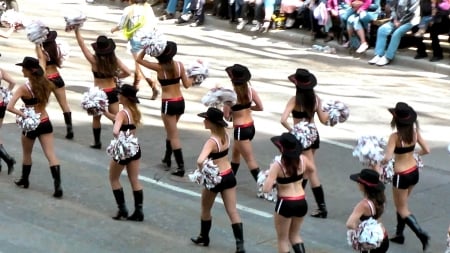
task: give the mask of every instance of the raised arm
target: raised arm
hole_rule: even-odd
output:
[[[136,62],[141,65],[149,69],[156,71],[158,71],[160,68],[158,63],[151,62],[144,59],[145,55],[145,50],[141,50],[141,51],[138,55],[136,59]]]
[[[94,56],[89,50],[85,44],[84,39],[81,34],[79,28],[76,28],[75,31],[77,42],[82,52],[85,57],[91,64],[95,64],[95,58]]]

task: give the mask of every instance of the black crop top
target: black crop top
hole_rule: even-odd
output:
[[[302,167],[302,173],[299,174],[295,176],[290,176],[288,177],[286,176],[284,166],[278,160],[277,162],[280,166],[283,172],[284,176],[285,177],[277,177],[276,180],[278,184],[286,184],[293,183],[299,181],[303,179],[303,174],[304,168],[303,170],[304,163],[303,165],[303,160],[300,156],[300,159]]]
[[[57,65],[57,62],[55,60],[51,59],[52,60],[46,61],[46,64],[47,66],[52,65]]]
[[[234,111],[241,111],[239,110],[247,109],[251,107],[251,101],[250,103],[244,104],[236,104],[231,107],[231,110]]]
[[[161,86],[167,86],[180,83],[181,77],[181,76],[176,78],[168,79],[167,79],[165,71],[163,70],[164,75],[164,79],[159,79],[158,77],[158,80]],[[182,73],[180,71],[180,66],[178,62],[177,61],[178,69],[178,73]]]
[[[230,143],[228,134],[226,137],[228,141],[228,144],[227,149],[226,149],[222,151],[220,149],[219,141],[215,138],[214,137],[210,137],[216,144],[218,148],[219,152],[211,153],[207,157],[213,160],[219,159],[228,155],[228,154]]]
[[[120,131],[135,130],[136,128],[137,127],[133,124],[130,124],[130,117],[127,111],[125,110],[121,110],[124,111],[127,116],[128,120],[128,124],[122,124],[120,128]]]
[[[309,118],[308,113],[304,111],[300,111],[292,110],[292,117],[296,119],[298,119]]]
[[[34,94],[28,84],[25,84],[26,87],[29,91],[32,97],[31,98],[27,98],[21,97],[21,99],[26,106],[32,106],[38,104],[38,100],[34,95]]]
[[[414,151],[415,147],[415,142],[414,145],[406,147],[404,147],[403,142],[400,138],[401,144],[401,146],[399,147],[396,146],[394,150],[394,154],[404,154]],[[414,138],[417,139],[417,138],[418,137]]]
[[[94,78],[103,79],[113,78],[114,76],[115,75],[106,74],[94,71],[92,71]]]

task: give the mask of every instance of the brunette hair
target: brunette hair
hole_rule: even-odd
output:
[[[372,187],[367,186],[364,184],[360,184],[364,186],[364,191],[368,199],[371,200],[374,205],[375,211],[375,213],[374,218],[379,219],[377,218],[381,217],[384,212],[385,205],[386,199],[385,195],[384,190],[379,190]]]
[[[53,90],[55,88],[54,83],[50,81],[44,76],[30,75],[28,78],[31,85],[31,89],[35,97],[37,98],[39,105],[44,106],[48,104],[50,94]]]
[[[115,76],[117,75],[118,67],[117,58],[114,52],[112,52],[112,53],[104,55],[99,55],[95,54],[96,64],[97,68],[97,72],[101,73],[106,75]]]
[[[43,47],[45,51],[45,55],[49,58],[47,60],[55,62],[56,66],[60,68],[62,63],[61,55],[58,46],[55,41],[48,41],[50,42],[45,42],[43,43]]]
[[[309,118],[313,118],[316,104],[316,95],[313,89],[301,89],[297,88],[296,91],[296,98],[295,100],[296,106],[300,107],[303,110],[307,113]]]
[[[235,91],[237,95],[237,102],[240,104],[247,104],[251,102],[250,100],[249,93],[249,88],[248,83],[240,84],[235,85],[233,82],[233,86]]]
[[[127,98],[128,102],[127,105],[126,105],[130,112],[134,121],[134,123],[136,126],[140,126],[141,124],[142,115],[137,105],[137,103],[134,103],[130,101]]]
[[[300,163],[300,158],[298,157],[293,158],[291,157],[285,157],[283,154],[281,158],[282,163],[286,169],[286,174],[290,176],[294,176],[294,177],[298,175],[298,171],[299,165],[302,166]]]
[[[211,132],[212,133],[217,135],[221,137],[220,138],[221,144],[225,144],[227,140],[226,138],[227,136],[226,132],[225,127],[222,126],[211,122],[212,127],[210,128]]]
[[[175,72],[176,70],[173,63],[175,62],[171,59],[170,61],[164,62],[159,62],[159,63],[164,71],[169,74],[167,76],[169,79],[174,78],[175,78],[176,73]],[[181,76],[181,73],[178,74]]]
[[[397,129],[397,136],[398,134],[400,140],[406,143],[410,143],[414,142],[415,133],[415,129],[414,129],[416,126],[416,131],[420,130],[419,129],[419,124],[417,120],[414,124],[400,124],[396,123],[395,118],[393,118],[390,125],[391,125],[392,129]]]

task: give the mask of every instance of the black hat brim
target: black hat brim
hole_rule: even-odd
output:
[[[227,121],[226,123],[223,119],[218,121],[213,121],[209,118],[208,118],[207,113],[208,112],[201,112],[203,113],[199,113],[196,115],[202,118],[208,119],[208,120],[213,123],[219,125],[223,127],[227,127],[228,126]]]
[[[281,141],[281,136],[273,136],[275,137],[271,137],[270,139],[272,142],[279,150],[282,154],[284,156],[292,158],[298,158],[302,152],[302,149],[299,143],[297,144],[295,149],[291,150],[282,150],[281,144],[280,139]]]
[[[385,189],[385,185],[380,181],[376,186],[370,186],[366,184],[360,180],[360,173],[354,173],[356,174],[351,174],[349,177],[351,180],[365,185],[369,187],[371,187],[381,191]]]
[[[310,73],[309,78],[309,79],[308,83],[301,83],[297,80],[296,75],[295,73],[289,76],[288,77],[289,81],[290,81],[295,84],[297,88],[302,89],[313,89],[317,84],[317,79],[314,75]]]
[[[235,77],[232,72],[234,67],[234,65],[226,68],[225,70],[227,73],[232,82],[236,84],[242,84],[246,83],[251,79],[251,75],[249,71],[248,70],[243,73],[245,74],[241,77]]]

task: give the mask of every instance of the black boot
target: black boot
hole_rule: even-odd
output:
[[[292,247],[294,251],[294,253],[303,253],[307,252],[305,250],[304,243],[298,243],[293,245],[292,246]]]
[[[94,144],[89,146],[92,148],[97,149],[101,149],[102,144],[100,140],[101,134],[101,128],[93,128],[94,142]]]
[[[168,169],[170,169],[171,165],[171,161],[172,149],[170,141],[166,139],[166,148],[164,158],[162,159],[162,163],[165,164]]]
[[[428,249],[429,239],[429,235],[421,228],[416,219],[414,216],[414,215],[411,214],[404,219],[406,225],[411,228],[412,231],[414,232],[421,242],[423,247],[423,251],[426,251],[427,247]]]
[[[118,206],[118,211],[116,215],[117,216],[111,217],[116,220],[127,219],[128,217],[128,210],[125,203],[123,188],[119,188],[121,189],[113,190],[113,193],[117,204]]]
[[[0,144],[0,158],[4,160],[6,163],[8,167],[8,175],[12,173],[14,170],[14,164],[16,163],[15,159],[8,154],[3,145],[4,144]],[[1,169],[1,164],[0,167]]]
[[[231,167],[234,174],[236,177],[237,173],[238,169],[239,169],[240,163],[235,163],[231,162]]]
[[[71,112],[64,112],[63,115],[64,115],[64,119],[66,126],[67,133],[66,134],[65,138],[68,139],[73,139],[74,135],[73,131],[72,122]]]
[[[33,165],[22,165],[22,175],[20,179],[15,181],[15,184],[20,187],[27,188],[29,187],[29,177],[31,170],[31,166]]]
[[[196,237],[192,237],[191,240],[193,242],[196,244],[200,244],[206,247],[208,246],[210,241],[209,238],[209,232],[211,228],[212,222],[212,220],[201,220],[201,230],[200,235]]]
[[[252,169],[250,170],[252,177],[253,175],[254,180],[257,181],[259,172],[260,172],[260,169],[258,168],[254,168],[256,169]]]
[[[398,244],[404,244],[404,240],[405,240],[403,233],[405,226],[405,221],[398,212],[397,214],[397,223],[396,232],[394,237],[390,238],[390,242],[391,241]]]
[[[327,218],[327,210],[326,205],[324,199],[324,194],[322,186],[320,186],[312,188],[312,191],[315,198],[316,202],[318,206],[318,209],[314,211],[311,215],[312,217],[321,218]]]
[[[236,240],[236,253],[245,253],[244,243],[243,230],[243,224],[241,223],[234,223],[236,224],[232,224],[233,233]]]
[[[176,176],[183,177],[185,172],[184,166],[184,162],[182,153],[182,149],[176,149],[178,150],[173,150],[173,152],[175,157],[176,163],[177,161],[178,168],[173,172],[171,174]]]
[[[135,204],[135,210],[133,214],[127,218],[128,220],[137,221],[142,221],[144,220],[143,207],[143,190],[139,190],[137,191],[133,191],[133,193]]]
[[[54,180],[54,192],[53,196],[56,198],[61,198],[63,195],[63,191],[61,185],[60,166],[61,165],[56,165],[54,166],[50,166],[51,173]]]

